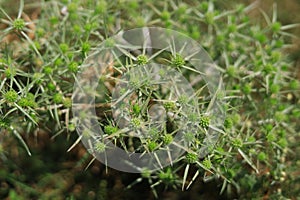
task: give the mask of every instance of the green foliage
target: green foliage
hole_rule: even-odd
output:
[[[239,199],[261,199],[266,193],[273,199],[295,198],[300,189],[296,171],[300,167],[298,162],[290,160],[292,156],[299,160],[299,156],[292,154],[300,149],[294,144],[298,141],[300,109],[299,104],[299,82],[291,61],[286,53],[294,36],[287,31],[297,25],[286,25],[278,20],[276,5],[269,14],[261,10],[263,22],[257,22],[248,16],[248,12],[259,9],[254,5],[227,5],[222,1],[204,1],[188,0],[179,1],[126,1],[95,1],[91,0],[61,1],[42,1],[40,17],[29,23],[22,14],[24,6],[21,0],[17,16],[8,13],[1,8],[1,23],[5,24],[0,34],[0,122],[1,138],[4,132],[15,136],[21,145],[15,148],[22,153],[22,148],[30,155],[29,148],[39,142],[39,130],[48,131],[52,139],[66,135],[68,139],[74,139],[72,133],[76,128],[76,120],[71,113],[73,85],[76,81],[76,74],[82,71],[82,64],[91,51],[104,41],[107,48],[115,47],[116,42],[109,37],[121,31],[144,26],[155,26],[173,29],[194,38],[209,54],[216,64],[215,69],[222,77],[225,87],[223,98],[226,102],[226,117],[223,122],[218,122],[221,128],[214,127],[213,122],[219,117],[210,115],[210,102],[216,94],[209,94],[205,82],[195,80],[196,74],[202,74],[190,65],[189,55],[182,55],[180,51],[175,52],[175,47],[171,46],[171,52],[163,52],[153,57],[146,55],[144,48],[123,57],[107,71],[104,79],[109,82],[94,95],[100,102],[97,108],[99,124],[103,127],[104,133],[115,144],[129,151],[133,149],[142,153],[149,151],[155,154],[156,150],[165,150],[174,140],[179,122],[178,118],[186,119],[189,129],[184,131],[183,139],[188,145],[190,149],[181,149],[188,152],[173,161],[171,166],[156,172],[145,171],[140,178],[148,181],[149,187],[158,198],[159,184],[176,188],[180,184],[189,187],[197,183],[196,178],[206,181],[214,180],[223,185],[220,192],[234,198],[233,194],[237,194]],[[131,78],[128,82],[135,90],[137,96],[123,113],[131,117],[125,127],[119,127],[111,115],[111,110],[105,107],[111,96],[114,81],[137,65],[144,68],[152,61],[160,62],[183,74],[185,79],[193,84],[197,101],[194,106],[197,114],[184,110],[190,103],[190,96],[180,95],[175,99],[162,93],[165,88],[160,88],[149,80]],[[43,194],[28,186],[33,181],[1,171],[0,177],[17,189],[0,189],[0,198],[19,199],[29,199]],[[145,131],[148,135],[137,141],[126,128],[133,127],[139,134],[150,123],[149,108],[153,102],[160,102],[166,114],[166,123],[158,127],[151,127]],[[204,158],[200,157],[202,147],[206,147],[204,138],[211,130],[220,133],[220,137]],[[106,199],[110,183],[102,180],[98,185],[100,199]],[[106,144],[101,141],[91,144],[98,153],[105,152]],[[0,149],[1,161],[5,161],[7,145],[3,142]],[[61,191],[60,199],[77,199],[77,192],[72,198]],[[50,178],[46,178],[38,184],[50,185]],[[156,73],[163,77],[168,76],[162,70]],[[59,188],[64,181],[59,179],[55,187]],[[12,42],[5,41],[13,36],[19,37]],[[16,166],[6,168],[17,173]],[[57,145],[51,140],[46,146]],[[85,136],[90,137],[90,132],[86,129]],[[39,166],[48,169],[46,165],[40,163]],[[35,28],[31,30],[31,23],[35,23]],[[75,139],[74,146],[80,142]]]

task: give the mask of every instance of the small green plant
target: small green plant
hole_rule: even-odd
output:
[[[69,152],[76,147],[80,140],[75,138],[74,133],[78,126],[77,119],[71,111],[72,103],[73,86],[78,81],[76,75],[86,68],[83,63],[102,41],[105,48],[126,52],[126,45],[119,45],[111,36],[128,29],[147,26],[170,28],[193,38],[208,52],[215,64],[212,70],[221,74],[225,92],[211,94],[207,91],[212,86],[198,77],[211,71],[201,72],[192,65],[191,56],[183,53],[186,43],[179,47],[173,40],[168,48],[161,50],[145,47],[128,52],[124,56],[109,62],[109,67],[104,71],[95,92],[83,87],[88,94],[93,93],[96,103],[95,108],[97,115],[96,121],[103,131],[102,136],[94,136],[88,128],[82,127],[85,131],[80,137],[87,138],[95,137],[97,142],[89,144],[89,151],[94,157],[96,153],[105,153],[109,148],[108,141],[130,153],[135,152],[143,154],[150,153],[160,169],[154,172],[148,169],[142,169],[140,177],[126,187],[130,189],[146,180],[147,187],[159,199],[164,187],[176,191],[180,185],[182,190],[190,189],[199,180],[206,182],[213,180],[221,185],[220,194],[229,198],[248,199],[262,199],[267,194],[270,199],[295,199],[299,193],[299,179],[295,178],[300,164],[289,159],[294,156],[299,160],[299,156],[292,154],[298,140],[300,111],[299,102],[300,84],[286,49],[291,46],[295,36],[288,31],[298,24],[286,24],[279,21],[276,3],[269,14],[261,10],[263,22],[257,22],[246,13],[259,9],[255,3],[248,5],[234,5],[212,0],[198,1],[194,0],[170,1],[147,0],[105,1],[82,0],[70,1],[42,1],[38,20],[29,21],[24,10],[24,1],[21,0],[16,15],[10,14],[0,6],[0,21],[3,28],[0,33],[0,126],[1,136],[10,133],[15,136],[20,143],[13,155],[22,154],[22,148],[31,156],[30,148],[40,141],[39,130],[49,131],[51,142],[41,142],[49,148],[56,143],[51,143],[55,138],[64,136],[75,143],[69,147]],[[21,192],[26,200],[41,195],[43,199],[49,199],[47,195],[33,189],[30,178],[21,176],[17,182],[18,166],[10,164],[8,176],[0,169],[0,179],[6,179],[0,192],[0,198],[19,198]],[[176,75],[170,76],[170,69],[179,73],[192,85],[195,95],[188,95],[175,84],[162,85],[170,80],[177,82]],[[117,181],[100,182],[98,191],[93,191],[102,197],[107,196],[111,182],[118,182],[115,188],[122,187],[119,176]],[[156,151],[165,151],[171,164],[163,169],[159,164],[163,161]],[[225,107],[227,116],[222,119],[216,115],[211,115],[213,107]],[[170,145],[174,145],[184,152],[176,160],[169,149]],[[120,96],[110,104],[114,91],[118,91],[118,85],[127,84],[128,90],[119,90]],[[0,161],[6,161],[6,150],[12,148],[3,143],[0,147]],[[185,148],[177,144],[176,136],[180,131]],[[214,138],[216,132],[219,137],[216,143],[210,147],[208,140]],[[58,199],[72,198],[63,192],[71,190],[62,186],[64,190]],[[150,64],[154,62],[168,67],[157,70]],[[113,116],[114,103],[120,106],[117,112],[117,116]],[[217,98],[226,101],[225,106],[215,103]],[[160,112],[154,114],[151,109],[156,106]],[[78,165],[86,161],[88,156],[83,156]],[[74,192],[74,199],[84,196]],[[81,117],[87,119],[87,114],[82,110]],[[136,73],[131,73],[132,68],[140,70]],[[6,185],[14,185],[13,189],[5,188]],[[47,186],[47,180],[38,183]],[[38,166],[48,167],[39,162]],[[163,81],[156,81],[159,76]],[[81,178],[75,177],[71,182]],[[99,170],[93,167],[93,172]]]

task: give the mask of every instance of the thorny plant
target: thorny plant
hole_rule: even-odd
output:
[[[139,141],[122,132],[122,128],[131,127],[138,131],[140,127],[151,124],[151,114],[148,106],[157,100],[166,112],[184,115],[198,130],[192,129],[183,136],[192,148],[173,162],[171,166],[153,173],[145,171],[129,188],[143,180],[147,180],[154,194],[158,196],[158,189],[161,184],[168,187],[187,189],[199,179],[203,181],[217,180],[221,185],[220,193],[226,192],[229,196],[236,191],[241,197],[248,198],[262,197],[266,191],[270,198],[289,197],[294,194],[282,189],[288,179],[286,157],[292,153],[289,147],[289,140],[295,137],[299,131],[299,127],[296,123],[300,116],[299,97],[299,84],[292,64],[284,53],[285,49],[289,48],[294,37],[288,30],[297,27],[297,24],[283,25],[278,21],[276,4],[274,4],[271,15],[261,10],[265,23],[253,23],[247,14],[258,7],[256,3],[246,6],[240,4],[227,9],[222,9],[223,3],[215,1],[154,1],[150,0],[106,1],[56,1],[43,1],[41,16],[36,22],[23,19],[24,2],[20,1],[19,11],[16,18],[11,16],[1,7],[1,21],[6,27],[0,34],[1,45],[0,60],[0,110],[1,114],[0,121],[1,134],[12,132],[17,137],[30,155],[30,149],[22,138],[29,134],[36,134],[38,129],[44,129],[54,133],[52,137],[67,133],[68,137],[75,132],[76,121],[73,117],[70,109],[72,105],[71,96],[76,74],[90,51],[96,48],[98,44],[121,30],[146,26],[158,26],[177,30],[190,36],[203,45],[216,64],[215,70],[222,74],[226,89],[225,94],[221,96],[226,100],[227,117],[222,125],[221,136],[206,158],[199,158],[196,153],[203,141],[203,134],[210,125],[213,116],[206,115],[208,105],[204,82],[195,79],[197,72],[179,52],[166,53],[157,51],[154,57],[148,57],[142,49],[139,55],[128,54],[119,60],[106,71],[107,76],[100,80],[97,97],[98,120],[104,131],[106,137],[128,151],[154,151],[171,142],[176,130],[170,122],[167,126],[147,126],[147,136],[151,135],[151,139],[144,137]],[[180,96],[174,101],[167,92],[158,92],[157,85],[151,85],[151,80],[132,79],[128,74],[128,84],[137,90],[134,98],[127,100],[123,112],[132,119],[123,127],[119,127],[117,122],[110,115],[110,103],[112,92],[117,86],[116,81],[133,67],[145,65],[152,59],[181,73],[192,85],[197,94],[196,115],[188,116],[180,106],[190,100],[188,96]],[[106,147],[101,141],[93,146],[95,151],[103,152]],[[18,40],[10,43],[4,39],[11,34],[17,34]],[[107,46],[113,46],[115,41],[107,39]],[[80,142],[80,138],[68,149],[71,150]],[[260,192],[252,193],[243,193],[261,188]],[[34,29],[30,28],[30,24],[35,24]],[[35,37],[28,37],[33,32]],[[120,94],[128,92],[119,90]],[[6,153],[0,148],[2,154]]]

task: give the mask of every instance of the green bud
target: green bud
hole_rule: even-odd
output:
[[[207,116],[202,116],[204,117],[201,117],[199,124],[202,128],[206,129],[209,128],[210,120],[211,119]]]
[[[20,31],[24,29],[26,25],[25,21],[22,19],[15,19],[13,22],[13,28],[17,29],[16,30]]]
[[[186,161],[189,163],[196,163],[194,162],[198,161],[198,155],[194,153],[187,153],[185,157]]]
[[[4,94],[4,99],[9,103],[13,103],[17,101],[18,97],[18,95],[16,91],[12,89],[12,90],[9,91]]]
[[[118,128],[114,126],[110,125],[106,125],[104,128],[104,132],[109,135],[116,133],[118,130]]]
[[[146,55],[141,55],[137,56],[137,61],[138,65],[146,65],[148,63],[148,59]]]

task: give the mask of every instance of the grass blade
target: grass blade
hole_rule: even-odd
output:
[[[183,179],[182,186],[182,192],[184,189],[184,185],[185,187],[186,180],[188,173],[190,165],[191,164],[187,164],[185,168]]]
[[[258,169],[256,167],[252,161],[248,157],[239,147],[238,150],[238,151],[240,154],[250,166],[254,169],[256,173],[259,173]]]
[[[29,148],[26,143],[23,139],[22,137],[18,132],[18,131],[11,126],[10,127],[10,128],[15,136],[17,137],[20,142],[21,142],[28,154],[30,157],[32,155],[29,149]]]

